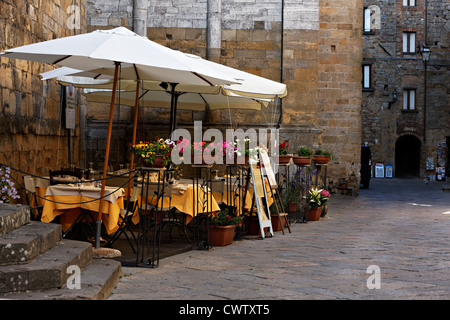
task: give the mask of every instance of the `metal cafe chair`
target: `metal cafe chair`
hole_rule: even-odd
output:
[[[140,221],[138,227],[138,247],[136,261],[136,265],[155,267],[159,265],[159,257],[161,234],[161,229],[164,216],[170,209],[170,205],[172,193],[173,181],[166,176],[169,173],[158,174],[157,181],[150,181],[147,171],[143,169],[143,176],[140,185],[142,186],[141,197],[139,201],[139,213]],[[169,206],[164,206],[163,198],[169,198]]]
[[[120,216],[119,227],[117,231],[111,236],[106,245],[108,247],[112,247],[115,242],[119,239],[122,234],[125,236],[133,251],[133,253],[137,253],[133,243],[127,233],[129,232],[134,241],[135,245],[137,245],[137,239],[132,229],[132,218],[135,212],[138,207],[139,196],[141,195],[142,188],[138,186],[134,186],[130,198],[128,208],[120,210]]]

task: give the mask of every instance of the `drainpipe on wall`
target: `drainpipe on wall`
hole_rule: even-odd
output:
[[[147,30],[148,8],[148,0],[133,0],[133,31],[137,34],[144,37],[147,37]]]
[[[221,26],[222,18],[221,14],[222,0],[207,0],[207,40],[206,59],[216,62],[220,63],[221,47]]]
[[[283,83],[283,71],[284,65],[283,67],[284,60],[283,62],[284,50],[284,0],[282,0],[281,5],[281,40],[280,49],[281,53],[280,58],[280,82]],[[282,119],[282,99],[279,99],[280,109],[280,114],[277,126],[277,129],[279,129],[281,125]]]

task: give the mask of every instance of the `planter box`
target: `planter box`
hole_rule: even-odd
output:
[[[227,225],[229,226],[225,226],[211,227],[211,232],[210,234],[213,246],[225,246],[231,244],[233,240],[234,236],[235,229],[236,225]]]
[[[256,217],[245,217],[245,227],[246,233],[247,235],[256,236],[261,236],[261,231],[259,223],[258,217],[254,216]],[[264,227],[264,232],[266,232],[270,229],[267,227],[265,229]]]
[[[299,166],[308,166],[311,162],[312,159],[310,157],[298,156],[294,156],[293,159],[294,164],[298,165]]]
[[[277,214],[273,214],[271,215],[272,227],[274,232],[277,231],[281,231],[282,229],[280,225],[280,219],[282,224],[284,228],[286,225],[286,220],[287,216],[283,216],[279,217]]]

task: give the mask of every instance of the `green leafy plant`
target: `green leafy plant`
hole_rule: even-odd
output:
[[[216,226],[240,225],[241,225],[243,217],[241,216],[231,216],[228,211],[228,208],[223,208],[219,213],[219,214],[212,218],[210,218],[209,225]]]
[[[308,147],[303,145],[304,146],[300,146],[299,149],[296,150],[296,155],[300,156],[307,157],[311,158],[313,154],[312,149]]]
[[[312,187],[309,191],[304,197],[308,201],[309,205],[309,208],[314,208],[321,207],[325,205],[330,196],[330,194],[327,190],[323,189],[320,189],[316,187]]]
[[[329,157],[330,160],[334,160],[334,156],[332,152],[326,150],[318,149],[314,151],[314,155],[325,156]]]

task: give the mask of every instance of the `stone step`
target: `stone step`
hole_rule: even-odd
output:
[[[86,242],[67,240],[63,240],[59,244],[48,251],[40,255],[27,264],[0,266],[0,293],[32,290],[43,290],[55,288],[60,288],[65,285],[67,279],[70,274],[67,272],[67,268],[72,265],[77,265],[82,271],[92,260],[92,245]]]
[[[60,289],[55,289],[42,291],[13,293],[5,294],[0,294],[0,299],[21,300],[106,300],[109,296],[119,281],[122,273],[121,263],[117,261],[109,259],[94,259],[85,269],[81,271],[80,278],[80,288],[69,288],[65,286]]]
[[[45,223],[33,221],[0,237],[0,265],[17,264],[21,264],[28,263],[39,255],[44,253],[58,244],[61,239],[61,225],[52,223]]]
[[[30,206],[11,204],[0,204],[0,237],[20,227],[29,223],[30,221]]]

